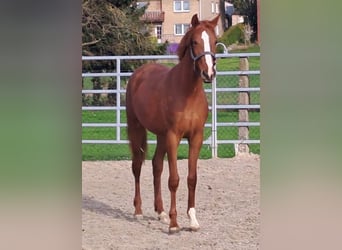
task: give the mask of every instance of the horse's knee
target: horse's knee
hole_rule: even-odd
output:
[[[191,175],[190,177],[190,174],[187,178],[188,189],[194,189],[196,188],[197,180],[197,175]]]
[[[179,184],[179,176],[175,177],[169,177],[168,183],[169,189],[172,192],[176,192]]]

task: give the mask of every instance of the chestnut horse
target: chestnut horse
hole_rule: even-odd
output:
[[[136,217],[142,217],[140,189],[140,179],[141,167],[145,157],[147,145],[147,130],[157,135],[157,146],[152,160],[154,183],[154,206],[160,220],[169,223],[169,232],[174,233],[180,230],[177,220],[176,199],[176,193],[179,182],[179,177],[177,169],[177,149],[182,138],[187,138],[189,146],[187,183],[188,189],[188,204],[187,213],[190,219],[190,229],[195,231],[200,228],[196,218],[195,205],[195,191],[197,180],[197,162],[203,139],[204,126],[208,115],[208,104],[202,82],[211,82],[215,76],[215,54],[216,42],[215,28],[219,19],[219,15],[211,21],[199,21],[196,13],[192,18],[191,26],[180,42],[177,53],[179,58],[179,63],[172,68],[154,63],[146,64],[137,69],[130,78],[127,88],[126,103],[128,137],[132,154],[132,169],[135,179],[135,191],[134,204]],[[168,186],[171,193],[171,201],[169,216],[164,212],[161,190],[161,176],[163,168],[163,160],[166,153],[167,155],[169,170]]]

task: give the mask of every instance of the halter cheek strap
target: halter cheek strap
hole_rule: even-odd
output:
[[[190,46],[190,53],[192,60],[193,58],[194,67],[194,71],[196,71],[196,64],[195,66],[196,61],[202,57],[202,56],[209,55],[210,55],[214,58],[212,59],[216,59],[215,54],[209,51],[205,51],[202,53],[196,56],[194,55],[192,46]]]

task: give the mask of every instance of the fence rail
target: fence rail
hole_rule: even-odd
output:
[[[217,157],[217,149],[219,144],[235,144],[235,150],[240,151],[240,144],[246,145],[251,144],[260,144],[260,139],[248,139],[248,127],[260,127],[260,121],[254,121],[252,122],[248,120],[248,110],[260,110],[260,104],[252,104],[240,101],[247,98],[240,99],[245,94],[260,92],[260,87],[239,86],[234,88],[230,87],[217,87],[217,81],[218,77],[239,76],[242,83],[246,78],[255,75],[260,75],[260,70],[249,70],[248,65],[247,68],[241,69],[241,61],[253,57],[260,57],[260,53],[236,53],[232,54],[216,54],[217,59],[230,58],[240,58],[240,70],[230,71],[217,71],[217,75],[212,84],[210,89],[205,90],[207,94],[211,97],[211,102],[209,106],[212,120],[206,123],[204,127],[211,128],[211,135],[202,143],[211,147],[212,157]],[[115,66],[112,72],[88,72],[82,73],[82,78],[103,77],[112,77],[116,78],[116,84],[115,89],[83,89],[81,94],[116,94],[116,104],[113,106],[82,106],[82,111],[100,111],[111,110],[116,112],[116,121],[107,123],[103,122],[96,123],[92,122],[82,122],[82,128],[115,128],[115,139],[82,139],[82,144],[128,144],[128,140],[122,139],[121,133],[121,129],[127,127],[126,123],[121,116],[121,111],[125,110],[125,106],[121,106],[121,95],[125,94],[125,90],[121,85],[122,78],[127,79],[133,72],[121,72],[121,63],[126,60],[178,60],[177,56],[173,55],[143,55],[141,56],[82,56],[82,61],[115,61]],[[247,121],[246,117],[236,122],[217,122],[217,110],[235,110],[239,112],[239,117],[245,116],[243,112],[247,112]],[[218,139],[217,134],[218,129],[223,127],[237,127],[239,130],[239,138],[228,140]],[[217,96],[220,93],[235,93],[240,96],[237,104],[226,104],[218,103]],[[156,140],[147,140],[151,144],[156,144]],[[182,140],[181,144],[187,143],[187,140]]]

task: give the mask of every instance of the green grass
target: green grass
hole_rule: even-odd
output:
[[[82,160],[119,160],[130,159],[130,153],[128,145],[104,144],[82,144]],[[106,123],[116,122],[116,111],[82,111],[82,122],[87,123],[97,123],[101,122]],[[116,128],[82,128],[82,139],[116,139]],[[239,70],[239,58],[224,59],[218,59],[217,67],[219,71]],[[233,139],[238,139],[238,127],[219,127],[217,132],[218,134],[218,139],[224,140]],[[238,87],[239,76],[217,76],[217,87]],[[217,122],[233,122],[238,121],[238,111],[218,110]],[[217,100],[219,104],[236,104],[238,100],[238,93],[225,93],[217,92]],[[218,156],[222,158],[234,157],[234,146],[230,144],[223,144],[218,146]],[[207,145],[203,145],[200,154],[200,159],[206,159],[211,158],[211,148]],[[188,157],[188,145],[180,145],[178,151],[178,158],[183,159]],[[249,131],[250,139],[260,139],[260,127],[250,127]],[[260,57],[251,57],[249,60],[250,69],[255,70],[259,69]],[[259,92],[251,92],[250,96],[251,104],[260,104],[260,96]],[[260,76],[250,76],[250,87],[256,87],[260,86]],[[260,113],[255,111],[249,111],[249,121],[260,121]],[[260,144],[250,144],[250,152],[260,154]],[[147,158],[151,159],[155,149],[155,145],[151,144],[148,147]],[[89,89],[92,85],[90,78],[84,78],[84,87]],[[126,128],[121,128],[121,139],[127,139]],[[211,134],[211,128],[205,128],[204,135],[206,140]],[[121,111],[121,121],[126,122],[126,115],[125,111]],[[148,139],[153,141],[155,136],[149,132]],[[211,84],[204,84],[205,88],[211,88]],[[208,121],[210,124],[211,118],[211,113],[209,113]],[[212,98],[208,94],[208,102]],[[247,51],[250,52],[259,52],[257,51]]]

